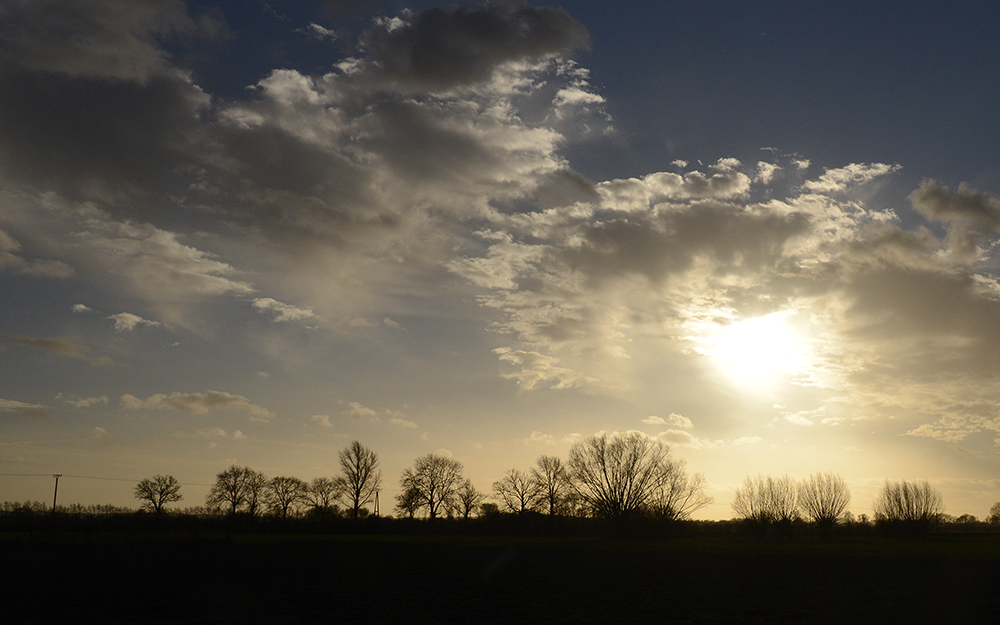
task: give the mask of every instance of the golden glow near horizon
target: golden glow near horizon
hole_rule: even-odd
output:
[[[742,386],[759,389],[771,388],[782,381],[801,373],[810,364],[806,340],[790,321],[791,311],[782,311],[759,317],[745,319],[715,330],[702,340],[705,346],[697,350],[711,359],[711,363],[728,379]]]

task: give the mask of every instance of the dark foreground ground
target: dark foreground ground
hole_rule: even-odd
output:
[[[646,543],[548,539],[368,538],[138,539],[6,536],[0,542],[0,619],[9,623],[99,622],[104,623],[527,623],[996,623],[1000,617],[1000,566],[996,544],[952,543],[817,542],[775,543],[748,540],[708,541],[696,539]]]

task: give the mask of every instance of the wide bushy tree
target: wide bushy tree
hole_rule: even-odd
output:
[[[752,522],[765,524],[787,522],[797,518],[798,502],[798,487],[787,475],[779,478],[758,475],[754,478],[747,475],[742,486],[736,490],[732,504],[733,511],[740,517]]]
[[[308,488],[308,484],[299,478],[280,476],[270,479],[266,496],[268,505],[272,513],[283,518],[287,518],[290,512],[294,514],[297,509],[306,499]]]
[[[212,486],[206,498],[206,506],[211,510],[225,509],[231,514],[244,511],[252,516],[258,512],[264,500],[269,481],[264,474],[251,468],[233,465],[217,475],[216,481]]]
[[[141,501],[144,508],[148,509],[158,514],[162,512],[165,504],[181,501],[183,497],[180,493],[180,485],[174,476],[168,475],[156,475],[151,478],[142,479],[134,488],[134,497]]]
[[[520,514],[536,509],[542,501],[541,497],[542,493],[541,487],[538,482],[533,479],[530,473],[513,468],[508,471],[501,479],[493,483],[493,495],[508,511]]]
[[[832,526],[847,509],[850,502],[850,491],[842,477],[831,473],[821,474],[817,473],[810,476],[798,484],[798,498],[799,506],[804,515],[820,525],[827,527]]]
[[[944,511],[943,497],[926,480],[921,482],[891,481],[887,480],[875,499],[873,506],[876,523],[904,533],[917,533],[925,531],[938,522]]]
[[[401,492],[412,499],[415,510],[426,509],[429,517],[434,520],[443,509],[454,508],[454,502],[458,492],[465,481],[462,464],[451,457],[433,454],[428,454],[415,460],[413,467],[405,470],[400,480]]]
[[[578,443],[571,447],[568,466],[573,487],[592,515],[612,519],[624,519],[656,513],[656,506],[680,506],[680,512],[671,515],[687,514],[709,501],[701,495],[702,478],[688,483],[682,464],[671,461],[667,445],[638,432],[628,432],[611,436],[603,434]],[[676,490],[691,494],[677,497],[670,494]]]

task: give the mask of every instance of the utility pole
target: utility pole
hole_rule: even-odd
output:
[[[379,516],[379,491],[377,490],[375,491],[374,510],[374,516],[377,517]]]
[[[56,505],[58,489],[58,483],[59,479],[63,474],[52,474],[55,479],[55,484],[53,500],[53,506],[52,513],[54,517],[56,510]]]

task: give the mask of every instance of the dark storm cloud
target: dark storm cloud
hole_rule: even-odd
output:
[[[0,66],[6,71],[14,69],[91,78],[144,81],[168,68],[165,56],[158,43],[158,38],[172,34],[197,31],[197,26],[187,15],[184,3],[179,0],[15,0],[0,6]]]
[[[517,2],[492,4],[474,8],[443,6],[422,11],[406,21],[386,21],[366,33],[364,41],[383,77],[406,88],[437,92],[484,82],[490,79],[499,64],[515,61],[537,61],[549,55],[565,53],[588,44],[589,35],[586,29],[562,9],[549,7],[533,7]]]
[[[162,189],[172,174],[185,163],[201,109],[208,104],[208,97],[182,72],[173,67],[159,40],[182,33],[198,33],[198,25],[188,17],[183,2],[142,2],[79,0],[71,2],[8,2],[0,11],[0,88],[5,96],[0,99],[0,173],[43,190],[54,190],[74,199],[109,198],[139,191],[145,195]]]
[[[909,197],[915,209],[931,219],[940,220],[964,220],[991,230],[997,230],[1000,225],[1000,198],[991,194],[977,191],[962,183],[956,192],[952,192],[949,188],[933,180],[925,180]]]
[[[144,82],[73,77],[60,74],[18,72],[0,76],[0,89],[4,89],[4,97],[0,99],[0,115],[5,127],[0,133],[0,170],[17,179],[43,189],[59,191],[68,197],[106,196],[139,189],[150,191],[161,188],[187,159],[185,155],[196,131],[198,110],[206,99],[198,89],[180,77],[168,75],[151,76]]]

